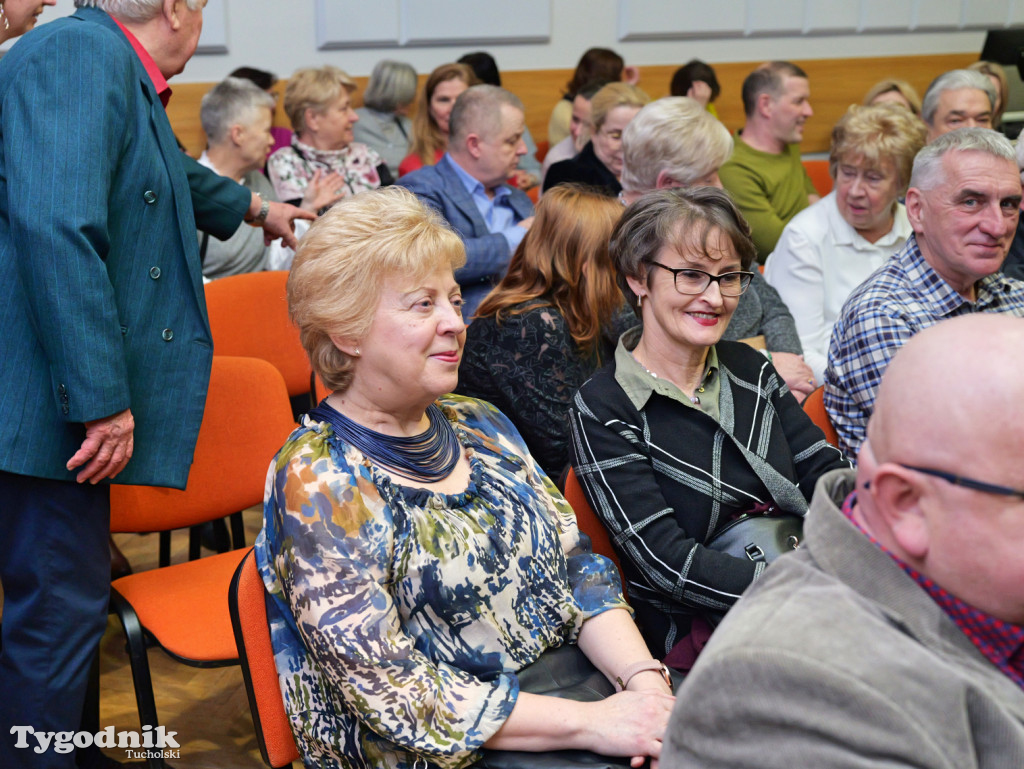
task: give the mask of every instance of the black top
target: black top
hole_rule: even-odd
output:
[[[549,169],[544,179],[543,191],[562,183],[579,183],[591,185],[610,197],[616,197],[622,190],[621,185],[612,172],[599,160],[594,151],[592,142],[588,142],[584,148],[573,158],[553,164]]]
[[[532,302],[524,312],[509,317],[499,325],[493,316],[475,319],[469,326],[456,393],[490,401],[514,423],[540,467],[556,482],[569,460],[568,410],[574,393],[598,367],[611,361],[619,334],[638,323],[633,311],[624,305],[602,337],[598,355],[586,357],[580,352],[563,317],[553,305]]]
[[[837,449],[827,444],[822,433],[806,415],[767,359],[745,344],[725,341],[717,343],[720,384],[718,420],[688,403],[688,398],[666,380],[642,378],[649,391],[627,394],[615,376],[619,365],[643,371],[626,350],[635,345],[638,336],[632,331],[622,338],[613,363],[600,370],[581,387],[570,410],[572,463],[592,507],[607,529],[620,556],[630,601],[652,653],[659,659],[687,634],[694,613],[726,611],[764,566],[705,548],[704,544],[731,514],[744,512],[759,504],[772,504],[779,510],[803,515],[818,478],[826,472],[851,465]]]

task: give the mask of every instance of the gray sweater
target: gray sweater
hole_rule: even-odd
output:
[[[776,290],[766,282],[762,275],[755,269],[752,281],[746,292],[740,298],[737,307],[723,336],[724,340],[735,341],[764,334],[767,351],[803,354],[803,352],[795,322],[787,307]]]

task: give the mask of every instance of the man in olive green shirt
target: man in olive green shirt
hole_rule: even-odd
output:
[[[798,146],[803,137],[803,124],[813,113],[809,100],[809,83],[805,72],[790,62],[776,61],[761,65],[745,79],[741,90],[747,119],[744,129],[737,135],[733,155],[719,170],[720,179],[751,226],[759,260],[763,262],[772,251],[785,225],[799,212],[820,198],[802,165]]]

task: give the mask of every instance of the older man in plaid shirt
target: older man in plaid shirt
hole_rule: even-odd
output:
[[[841,449],[855,457],[863,441],[881,377],[896,351],[918,332],[945,319],[976,312],[1002,312],[1024,317],[1024,282],[1005,277],[998,271],[1014,238],[1023,191],[1012,145],[1003,135],[983,128],[966,128],[947,133],[923,149],[916,157],[906,201],[907,213],[914,231],[904,247],[860,286],[848,299],[833,330],[825,379],[824,403],[840,439]]]

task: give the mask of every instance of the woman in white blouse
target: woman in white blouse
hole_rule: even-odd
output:
[[[835,319],[849,294],[903,245],[911,230],[903,204],[898,201],[908,186],[913,159],[927,138],[925,124],[907,110],[885,104],[873,106],[851,106],[833,129],[830,154],[830,171],[835,181],[834,191],[790,220],[766,264],[765,279],[778,290],[794,317],[805,357],[818,381],[823,380],[829,342]]]

